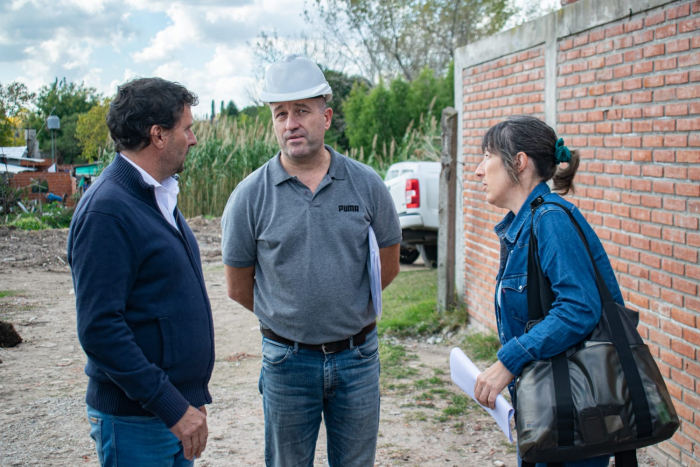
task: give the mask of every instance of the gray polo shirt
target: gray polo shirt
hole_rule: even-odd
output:
[[[372,168],[340,154],[326,146],[331,155],[330,169],[314,193],[284,170],[280,162],[280,153],[241,182],[230,196],[222,220],[222,245],[223,263],[233,267],[255,267],[254,312],[261,322],[282,337],[302,343],[317,344],[341,340],[357,333],[376,318],[370,303],[369,277],[366,267],[369,249],[368,230],[370,224],[375,232],[380,249],[401,242],[401,229],[392,198],[382,180]]]

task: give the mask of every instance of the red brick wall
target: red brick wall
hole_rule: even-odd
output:
[[[498,241],[492,227],[505,215],[503,211],[486,203],[481,192],[481,184],[473,174],[482,158],[481,139],[487,129],[511,115],[532,114],[544,119],[544,47],[536,47],[463,70],[464,98],[464,141],[464,208],[465,274],[465,299],[469,306],[471,318],[495,330],[493,307],[493,296],[494,280],[498,271],[499,253]]]
[[[664,374],[682,423],[674,438],[651,450],[665,459],[661,465],[700,465],[700,261],[700,2],[679,1],[557,40],[556,129],[571,149],[579,149],[583,159],[576,179],[577,193],[571,200],[581,209],[602,240],[612,262],[627,304],[641,312],[640,329]],[[487,128],[515,111],[543,116],[542,102],[512,104],[501,96],[542,98],[545,82],[535,77],[528,94],[512,81],[526,72],[504,71],[522,60],[535,60],[538,65],[533,71],[543,70],[544,54],[537,48],[462,70],[464,103],[463,154],[464,257],[465,261],[464,299],[474,320],[494,329],[493,297],[499,250],[493,227],[505,213],[486,204],[474,172],[481,157],[480,138]]]
[[[57,172],[53,173],[41,172],[21,172],[13,176],[11,182],[12,186],[17,187],[30,187],[32,179],[37,180],[47,180],[49,185],[49,192],[53,193],[60,196],[68,195],[69,197],[76,192],[76,186],[75,179],[67,172]],[[23,195],[32,200],[37,199],[45,199],[46,193],[31,193],[31,189],[27,188]]]
[[[662,444],[660,448],[686,465],[697,465],[700,458],[700,375],[700,334],[698,330],[700,269],[698,261],[700,206],[700,19],[700,3],[679,2],[567,38],[559,43],[557,94],[557,131],[571,147],[580,148],[583,159],[577,178],[578,191],[573,201],[581,208],[603,242],[615,269],[626,301],[641,312],[640,332],[647,340],[667,382],[683,425],[671,442]]]

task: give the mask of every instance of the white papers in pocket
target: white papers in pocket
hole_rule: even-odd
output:
[[[373,307],[375,311],[378,321],[381,317],[382,309],[382,295],[381,272],[381,265],[379,249],[375,234],[371,226],[369,226],[368,241],[369,239],[369,251],[367,265],[370,281],[370,288]]]
[[[474,400],[476,401],[474,394],[476,379],[481,372],[476,366],[464,353],[460,348],[453,348],[450,355],[450,365],[452,381]],[[513,439],[510,424],[510,420],[514,414],[514,409],[500,393],[496,400],[496,409],[492,409],[482,406],[494,419],[509,441],[513,444]]]

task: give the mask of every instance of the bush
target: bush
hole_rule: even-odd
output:
[[[26,217],[20,217],[10,224],[22,230],[44,230],[50,227],[40,219],[33,216]]]
[[[496,334],[492,333],[484,333],[476,332],[467,335],[464,339],[462,344],[465,352],[469,355],[472,360],[485,361],[491,363],[495,362],[497,359],[497,351],[501,348],[501,344]]]
[[[433,119],[439,120],[444,108],[454,105],[454,69],[452,64],[444,77],[437,77],[431,69],[425,68],[412,82],[407,82],[400,78],[396,78],[387,85],[382,81],[372,89],[366,83],[356,82],[343,105],[347,127],[345,131],[351,148],[362,151],[366,154],[381,152],[386,155],[388,148],[396,146],[399,150],[407,145],[412,134],[412,129],[421,128],[419,121],[429,122]]]
[[[74,209],[70,208],[63,208],[56,210],[50,210],[44,213],[41,217],[41,221],[46,224],[50,228],[68,228],[70,225],[74,211]]]

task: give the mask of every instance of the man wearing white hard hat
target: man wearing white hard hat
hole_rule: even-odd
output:
[[[255,313],[261,324],[263,360],[259,383],[265,414],[265,457],[267,466],[312,466],[321,418],[326,425],[328,458],[330,466],[371,466],[374,462],[379,420],[379,362],[375,312],[370,293],[370,274],[367,267],[370,226],[375,234],[381,262],[381,287],[385,287],[398,275],[401,229],[393,202],[381,178],[371,168],[336,152],[324,143],[324,133],[330,127],[333,111],[326,106],[333,93],[320,68],[308,58],[290,54],[268,67],[261,99],[270,106],[281,152],[237,186],[227,204],[222,221],[222,250],[229,296]]]

